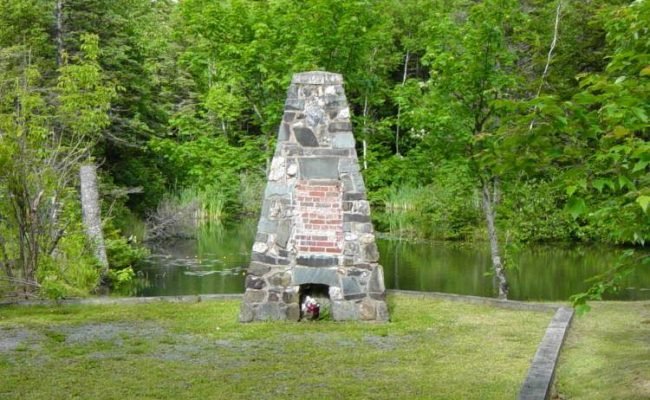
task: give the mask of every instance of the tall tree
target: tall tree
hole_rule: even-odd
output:
[[[20,283],[25,294],[31,293],[38,285],[37,272],[55,256],[55,250],[74,217],[68,210],[77,201],[72,186],[77,174],[79,162],[89,156],[102,128],[108,124],[108,106],[114,92],[110,86],[105,86],[98,62],[98,37],[90,35],[82,38],[82,55],[64,63],[58,71],[56,86],[48,86],[37,67],[30,62],[30,49],[23,47],[11,48],[2,53],[0,113],[0,182],[2,197],[0,215],[0,245],[6,276]]]
[[[499,298],[507,298],[508,288],[499,241],[496,222],[496,206],[499,201],[500,191],[499,186],[502,160],[499,148],[503,133],[500,129],[506,116],[498,107],[500,101],[517,95],[518,79],[516,68],[517,57],[512,45],[514,28],[522,17],[518,2],[507,0],[491,0],[478,3],[469,2],[465,7],[437,14],[430,22],[430,36],[425,60],[430,67],[429,96],[433,99],[432,103],[444,105],[431,110],[432,116],[441,121],[447,121],[448,125],[438,131],[453,141],[462,143],[464,154],[470,161],[471,170],[481,196]],[[454,128],[453,134],[444,133],[445,129]]]
[[[111,104],[110,117],[112,123],[102,131],[102,140],[95,153],[118,185],[144,188],[141,192],[130,195],[128,203],[133,209],[141,212],[154,207],[164,191],[164,178],[160,172],[159,160],[148,153],[147,142],[152,137],[165,135],[167,121],[161,76],[161,67],[167,47],[169,19],[175,3],[165,0],[152,2],[147,0],[65,0],[62,8],[63,46],[68,54],[74,55],[81,50],[81,34],[92,33],[98,36],[102,46],[98,61],[107,78],[115,85],[119,94]]]
[[[646,1],[637,1],[627,5],[608,7],[599,15],[607,33],[606,66],[601,70],[579,75],[581,89],[567,106],[571,116],[571,129],[589,136],[594,146],[588,149],[578,147],[574,149],[584,158],[568,177],[567,193],[571,196],[569,205],[576,218],[586,218],[593,226],[602,229],[601,235],[617,243],[644,245],[650,238],[650,88],[650,34],[646,25],[650,19],[650,3]],[[634,267],[649,267],[650,258],[647,254],[628,252],[624,258],[607,273],[587,292],[574,297],[574,304],[586,309],[586,301],[590,299],[600,299],[604,292],[617,289],[622,277]]]

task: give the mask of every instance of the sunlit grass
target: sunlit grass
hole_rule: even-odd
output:
[[[211,223],[221,223],[227,215],[225,208],[226,200],[216,187],[210,187],[201,189],[194,187],[181,189],[176,195],[176,199],[180,207],[193,204],[192,210],[194,225],[199,226]]]
[[[398,212],[413,211],[417,209],[417,206],[421,201],[422,196],[426,193],[426,189],[418,187],[406,186],[401,186],[397,187],[391,186],[387,192],[383,202],[384,207],[387,212]]]
[[[241,324],[236,321],[240,301],[207,302],[191,304],[157,304],[12,308],[0,309],[0,350],[1,399],[26,399],[91,398],[95,399],[154,398],[194,399],[200,398],[247,399],[303,398],[410,399],[418,398],[497,399],[514,398],[551,316],[547,313],[504,310],[491,307],[395,296],[390,299],[393,321],[387,324],[322,322]]]
[[[263,173],[246,172],[248,173],[241,173],[239,176],[240,183],[238,192],[239,196],[239,203],[241,206],[241,213],[245,215],[256,215],[260,210],[262,203],[262,199],[266,182],[266,179]]]
[[[563,398],[575,400],[650,399],[650,302],[605,302],[601,303],[591,303],[592,311],[574,319],[569,335],[562,351],[556,377],[556,390]]]
[[[166,194],[157,206],[156,211],[148,216],[146,236],[148,240],[162,240],[181,237],[194,237],[198,229],[208,226],[220,226],[228,216],[226,208],[226,199],[217,187],[212,186],[207,188],[188,187]]]
[[[465,188],[459,188],[456,183],[452,185],[444,182],[435,182],[425,186],[413,186],[405,185],[388,187],[373,196],[379,211],[372,214],[377,228],[394,238],[409,239],[462,240],[481,241],[486,237],[482,233],[483,225],[481,216],[480,205],[476,191]]]

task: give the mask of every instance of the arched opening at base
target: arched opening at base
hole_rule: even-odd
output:
[[[300,313],[300,320],[326,320],[331,319],[331,303],[329,295],[329,286],[324,284],[304,284],[300,286],[299,295],[301,312]]]

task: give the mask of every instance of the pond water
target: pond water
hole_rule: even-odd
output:
[[[136,294],[140,296],[183,295],[222,293],[243,293],[245,273],[256,231],[256,221],[247,220],[232,226],[202,230],[193,240],[179,240],[161,247],[152,249],[151,255],[139,269],[137,274],[141,276],[141,285]],[[489,273],[491,269],[489,250],[486,245],[471,245],[446,242],[418,242],[378,239],[380,262],[384,268],[386,288],[422,291],[432,291],[483,296],[494,296],[493,280]],[[590,286],[587,280],[596,274],[606,271],[617,259],[621,250],[606,247],[584,246],[577,247],[535,246],[522,251],[518,258],[518,269],[507,271],[511,289],[509,298],[515,300],[536,300],[565,301],[571,295],[586,289]],[[627,279],[621,292],[612,298],[627,300],[650,299],[650,268],[638,268]]]

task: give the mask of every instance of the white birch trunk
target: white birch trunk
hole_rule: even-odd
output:
[[[495,223],[495,214],[494,203],[495,196],[490,191],[489,183],[487,181],[483,183],[482,192],[482,204],[487,226],[491,252],[491,256],[498,292],[498,299],[507,300],[508,292],[508,286],[499,248],[498,239]]]
[[[396,155],[400,156],[399,144],[400,134],[401,104],[401,100],[398,105],[397,117],[396,128],[395,145],[396,151]],[[401,86],[404,87],[407,77],[408,73],[408,66],[410,57],[410,53],[411,52],[407,51],[405,57],[403,73],[403,77],[402,81]]]
[[[57,0],[55,7],[55,13],[56,27],[55,38],[57,49],[57,66],[61,67],[63,63],[64,44],[63,37],[63,12],[64,0]]]
[[[364,99],[363,118],[363,142],[362,140],[363,148],[363,169],[366,170],[367,168],[367,128],[366,123],[367,125],[368,107],[368,96],[366,95]]]
[[[108,272],[108,263],[102,229],[97,176],[95,164],[81,165],[80,172],[81,199],[82,211],[82,217],[84,226],[88,240],[92,243],[94,254],[100,264],[102,277],[106,276]]]

